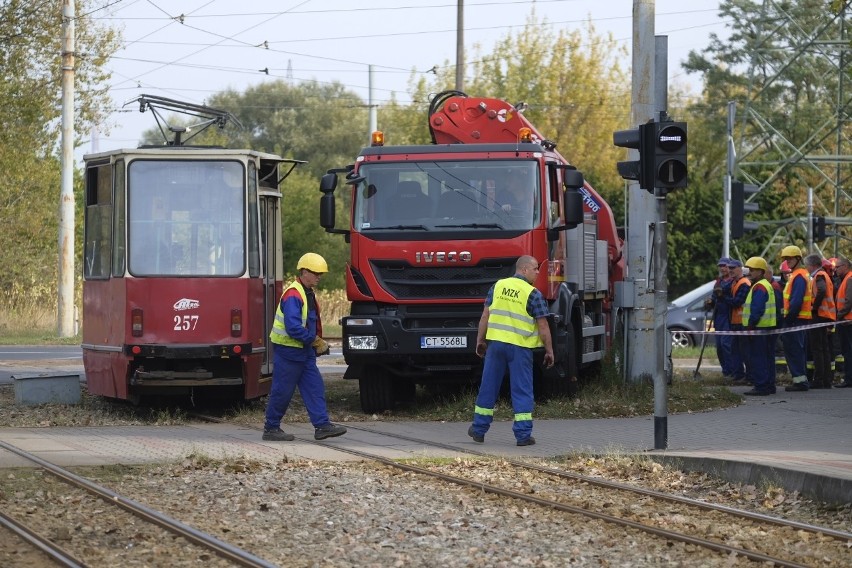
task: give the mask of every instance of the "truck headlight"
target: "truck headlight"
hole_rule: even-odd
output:
[[[375,350],[378,346],[378,337],[373,335],[369,335],[365,336],[348,336],[348,347],[352,350]]]

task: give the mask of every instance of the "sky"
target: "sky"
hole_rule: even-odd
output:
[[[379,105],[394,95],[400,103],[411,102],[406,90],[413,71],[418,76],[437,66],[456,65],[457,0],[225,0],[116,0],[92,15],[100,24],[122,28],[124,44],[107,65],[113,76],[108,87],[114,104],[110,132],[78,133],[83,141],[82,153],[136,147],[143,131],[156,126],[152,112],[139,113],[137,104],[125,104],[141,94],[161,96],[202,105],[208,96],[229,88],[241,92],[251,86],[275,80],[339,82],[368,101],[369,67],[373,68],[373,101]],[[464,45],[469,54],[477,44],[485,54],[496,41],[521,31],[533,9],[539,21],[546,20],[553,31],[582,29],[590,19],[598,33],[611,33],[628,51],[623,67],[630,69],[633,0],[464,0]],[[701,87],[679,67],[690,51],[707,46],[711,32],[725,38],[726,25],[718,16],[719,0],[655,0],[655,34],[669,36],[669,84],[687,83],[696,91]],[[489,93],[469,93],[486,97]]]

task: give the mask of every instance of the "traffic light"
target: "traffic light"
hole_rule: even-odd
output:
[[[653,149],[652,145],[653,123],[648,123],[631,130],[615,131],[613,135],[613,142],[615,146],[639,150],[640,160],[617,162],[617,169],[622,178],[638,181],[641,188],[653,193],[655,184],[653,170],[648,165],[653,162]]]
[[[730,237],[736,239],[741,238],[744,234],[745,230],[756,230],[758,226],[757,222],[745,221],[745,212],[755,212],[759,210],[759,204],[755,202],[751,202],[747,200],[747,196],[753,195],[759,192],[759,186],[751,184],[746,184],[740,181],[732,180],[731,185],[731,214]]]
[[[818,241],[822,241],[827,239],[826,231],[826,220],[824,216],[813,217],[813,240]]]
[[[676,122],[670,120],[652,123],[646,125],[653,128],[653,148],[648,159],[652,160],[654,180],[654,185],[667,191],[672,189],[683,188],[687,186],[687,122]]]
[[[642,188],[654,194],[655,188],[660,188],[666,192],[671,189],[687,187],[687,123],[673,121],[663,114],[661,122],[651,122],[644,124],[633,130],[617,131],[613,133],[613,141],[616,146],[639,150],[639,161],[617,162],[618,173],[625,179],[637,180]]]

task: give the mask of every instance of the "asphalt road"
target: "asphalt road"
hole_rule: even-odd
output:
[[[45,374],[79,374],[82,382],[86,381],[82,361],[82,350],[78,344],[68,346],[0,346],[0,385],[12,383],[12,377],[31,376]],[[346,369],[346,364],[331,364],[327,365],[319,364],[320,373],[343,373]],[[342,362],[342,352],[340,348],[331,349],[330,358],[336,359]]]

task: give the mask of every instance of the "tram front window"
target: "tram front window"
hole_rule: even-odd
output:
[[[241,163],[234,161],[136,160],[128,166],[128,211],[129,271],[135,276],[241,276],[245,271],[245,171]]]

